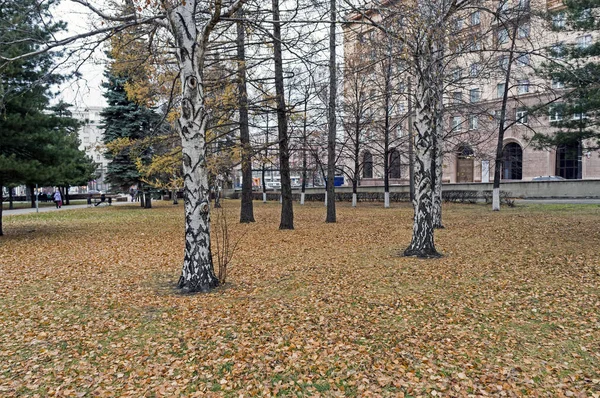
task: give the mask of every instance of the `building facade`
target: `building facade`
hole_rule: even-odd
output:
[[[540,150],[533,147],[530,140],[535,133],[553,133],[552,123],[564,117],[557,112],[551,112],[552,107],[569,88],[560,82],[547,80],[535,73],[542,63],[559,67],[564,63],[559,51],[563,44],[584,48],[599,40],[596,32],[564,32],[556,29],[565,23],[564,7],[560,1],[516,0],[482,0],[456,14],[449,23],[448,36],[445,43],[444,104],[443,134],[444,144],[443,183],[492,182],[501,119],[504,126],[501,178],[507,181],[528,181],[537,176],[557,175],[567,179],[600,179],[600,158],[597,152],[586,150],[586,141],[575,145]],[[351,168],[358,157],[361,185],[381,185],[386,172],[392,184],[409,182],[412,87],[418,77],[413,74],[397,39],[387,40],[373,24],[384,26],[388,23],[402,24],[403,17],[390,17],[398,1],[387,1],[384,7],[348,17],[344,37],[345,65],[344,98],[346,105],[344,120],[352,126],[345,132],[356,131],[350,155],[345,156],[345,166]],[[551,21],[541,16],[548,11],[552,12]],[[500,112],[507,92],[505,112]],[[404,34],[401,28],[394,31],[396,35]],[[359,78],[353,79],[354,69]]]
[[[86,108],[78,108],[73,111],[73,117],[83,123],[79,131],[80,144],[79,149],[84,151],[98,166],[96,173],[96,179],[89,182],[87,189],[105,192],[110,189],[109,185],[105,182],[106,173],[109,161],[105,156],[105,149],[103,139],[104,130],[101,127],[101,118],[100,114],[103,108],[101,107],[88,107]]]

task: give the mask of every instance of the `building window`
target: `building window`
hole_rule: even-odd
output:
[[[458,91],[452,93],[452,102],[455,104],[460,104],[462,101],[462,92]]]
[[[497,43],[500,44],[504,44],[508,42],[508,39],[509,37],[507,29],[501,29],[497,31]]]
[[[399,102],[397,106],[397,108],[398,114],[402,114],[405,113],[405,106],[404,102]]]
[[[561,89],[565,87],[564,82],[561,81],[556,79],[553,79],[551,83],[551,87],[554,89]]]
[[[501,115],[501,110],[494,110],[493,113],[492,117],[496,124],[497,125],[499,125],[502,118]]]
[[[470,89],[469,94],[469,98],[471,103],[475,103],[479,102],[481,97],[481,93],[479,88],[473,88],[475,89]]]
[[[469,130],[474,130],[478,129],[478,116],[475,115],[471,115],[469,118]]]
[[[462,127],[462,120],[461,116],[453,116],[451,119],[451,127],[453,131],[461,131]]]
[[[477,77],[480,71],[480,64],[478,63],[474,63],[470,65],[470,77]]]
[[[497,98],[502,98],[504,95],[505,87],[505,83],[498,83],[497,86],[497,91],[496,89],[497,94]]]
[[[557,29],[561,29],[565,27],[566,23],[566,15],[563,11],[553,15],[552,18],[552,24],[553,28]]]
[[[506,12],[510,9],[509,8],[508,0],[500,0],[499,3],[498,10],[501,12]]]
[[[557,122],[563,120],[562,110],[562,106],[559,104],[557,104],[553,106],[550,106],[548,111],[549,115],[549,121],[552,122]]]
[[[97,154],[96,157],[96,161],[101,161],[101,155]]]
[[[508,64],[509,60],[508,56],[504,55],[503,55],[498,58],[498,65],[501,70],[505,72],[508,70]]]
[[[529,10],[530,8],[530,0],[519,0],[517,6],[518,9],[521,10]]]
[[[504,147],[503,151],[502,174],[502,179],[518,180],[522,180],[522,149],[520,145],[516,143],[509,143]]]
[[[401,178],[401,164],[400,153],[396,149],[392,149],[390,153],[389,160],[389,178],[397,179]]]
[[[368,151],[363,152],[363,178],[373,178],[373,158],[372,154]]]
[[[581,175],[580,171],[579,152],[579,146],[576,142],[572,144],[562,145],[557,148],[556,157],[556,175],[560,176],[566,179],[578,179]]]
[[[530,25],[529,23],[525,23],[521,25],[520,25],[518,29],[517,36],[519,39],[528,38],[530,34]]]
[[[516,60],[517,64],[517,66],[526,66],[530,64],[530,55],[526,53],[523,53],[519,55]]]
[[[470,17],[470,21],[471,25],[475,26],[480,25],[481,21],[480,15],[480,11],[476,11],[472,13]]]
[[[402,138],[404,135],[403,127],[402,124],[398,124],[396,128],[396,139]]]
[[[591,46],[592,42],[592,37],[589,33],[585,35],[579,36],[577,39],[577,47],[580,49],[585,49]]]
[[[520,107],[522,108],[517,108],[516,111],[515,120],[516,120],[518,124],[524,124],[524,125],[528,124],[528,113],[526,109],[527,108]]]
[[[455,21],[455,29],[457,30],[461,30],[463,27],[463,19],[461,18],[457,18]]]
[[[529,80],[519,80],[517,81],[518,87],[518,94],[525,94],[529,92]]]
[[[566,52],[564,47],[564,43],[562,42],[558,42],[554,44],[553,44],[550,49],[551,55],[559,59],[565,58],[564,57]]]
[[[455,82],[460,80],[462,76],[462,69],[460,68],[454,68],[452,71],[452,80]]]

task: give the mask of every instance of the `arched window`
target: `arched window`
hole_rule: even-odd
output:
[[[363,152],[363,178],[373,178],[373,158],[372,154],[368,151]]]
[[[471,147],[467,145],[463,145],[458,148],[457,155],[457,182],[473,182],[474,174],[474,153]]]
[[[522,150],[520,145],[516,143],[508,143],[503,150],[503,160],[502,177],[503,179],[520,180],[522,179]]]
[[[389,178],[396,179],[402,178],[401,177],[401,160],[400,153],[396,149],[392,149],[389,156]]]
[[[556,153],[556,175],[560,176],[566,179],[579,179],[581,174],[580,171],[581,164],[579,160],[579,146],[576,142],[572,144],[566,144],[558,147]]]

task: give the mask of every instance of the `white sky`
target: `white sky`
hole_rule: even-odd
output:
[[[104,65],[105,57],[103,53],[103,49],[99,48],[94,52],[93,57],[85,61],[78,69],[81,74],[81,78],[67,82],[56,89],[60,92],[56,101],[61,99],[66,102],[73,104],[74,106],[83,108],[93,106],[105,106],[106,102],[102,96],[102,90],[100,86],[103,78]],[[67,36],[83,32],[89,27],[91,23],[90,18],[84,7],[71,1],[62,1],[54,12],[55,19],[59,19],[68,23],[68,32],[62,36]],[[72,71],[75,67],[72,61],[61,70],[64,71]]]

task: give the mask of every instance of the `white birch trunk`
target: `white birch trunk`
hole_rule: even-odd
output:
[[[264,191],[262,195],[263,197],[263,203],[267,203],[267,193],[265,192]]]
[[[305,201],[305,194],[303,191],[301,194],[300,200],[300,204],[303,205],[304,205]]]
[[[325,194],[324,206],[327,206],[328,200],[327,202],[328,194],[326,191]]]
[[[500,188],[495,188],[493,189],[492,206],[492,210],[495,211],[499,211],[500,209]]]
[[[352,207],[356,207],[357,205],[357,195],[358,194],[354,193],[352,195]]]
[[[389,192],[384,192],[384,208],[389,208],[390,206],[390,197]]]
[[[206,129],[208,118],[204,102],[203,81],[204,38],[198,30],[195,18],[195,1],[189,1],[171,10],[168,15],[174,33],[180,70],[182,93],[181,113],[178,122],[178,128],[182,141],[184,184],[185,222],[185,248],[184,261],[178,287],[188,292],[207,292],[218,285],[218,280],[214,273],[210,241],[209,185],[205,159]]]
[[[404,252],[404,256],[414,256],[423,258],[440,256],[434,246],[433,207],[434,184],[433,166],[435,151],[435,146],[436,123],[435,116],[436,112],[437,96],[435,73],[436,66],[432,56],[432,49],[427,46],[427,41],[423,40],[422,47],[416,57],[417,67],[421,73],[415,92],[415,120],[414,124],[415,136],[414,170],[415,196],[413,203],[414,211],[413,233],[412,240],[409,246]]]

